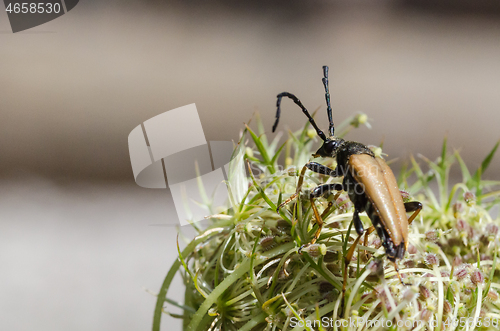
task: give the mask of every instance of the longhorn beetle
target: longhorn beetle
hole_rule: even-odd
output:
[[[336,158],[337,166],[333,169],[315,162],[309,162],[302,168],[295,194],[278,206],[278,210],[298,196],[301,190],[305,173],[307,169],[320,174],[335,177],[343,177],[343,184],[337,183],[320,185],[312,189],[308,195],[318,228],[310,243],[300,247],[299,252],[305,247],[315,243],[318,239],[324,222],[315,205],[314,199],[328,195],[334,191],[338,192],[334,197],[335,201],[342,191],[346,191],[354,206],[353,223],[358,236],[345,256],[342,298],[343,303],[346,289],[348,267],[361,236],[365,234],[364,244],[367,245],[368,235],[375,230],[380,238],[388,258],[393,264],[399,278],[402,283],[396,261],[404,257],[408,244],[408,226],[415,218],[422,208],[422,204],[417,201],[408,202],[404,203],[394,175],[385,161],[380,157],[376,157],[368,147],[358,142],[348,141],[334,135],[334,125],[330,100],[328,73],[328,66],[323,66],[323,79],[329,124],[328,137],[317,125],[312,117],[302,103],[294,94],[283,92],[277,95],[277,105],[276,119],[272,131],[276,130],[279,121],[281,110],[280,106],[283,97],[289,98],[301,108],[318,135],[323,141],[322,145],[312,157],[327,157]],[[359,215],[365,210],[373,225],[365,231]],[[408,219],[406,212],[414,212]]]

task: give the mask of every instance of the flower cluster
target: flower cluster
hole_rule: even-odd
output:
[[[323,318],[336,320],[354,318],[375,321],[420,321],[418,328],[452,329],[448,321],[463,318],[500,318],[500,275],[497,260],[500,220],[491,218],[490,209],[499,204],[500,191],[491,190],[500,183],[482,180],[481,175],[488,166],[498,145],[492,151],[474,174],[470,173],[458,153],[448,154],[445,140],[442,154],[435,162],[422,157],[426,170],[412,157],[410,165],[401,170],[398,180],[404,201],[419,200],[425,207],[410,227],[408,252],[399,264],[402,281],[398,278],[393,266],[384,259],[385,252],[375,232],[368,237],[368,246],[360,242],[349,266],[345,303],[341,303],[345,256],[357,235],[352,229],[353,207],[345,192],[319,198],[314,201],[324,224],[317,243],[299,251],[300,246],[309,242],[318,228],[307,191],[320,184],[337,182],[341,180],[306,171],[302,191],[277,213],[276,207],[295,193],[302,167],[310,158],[317,141],[307,124],[299,132],[289,132],[289,139],[279,146],[279,137],[269,143],[261,123],[257,120],[257,133],[246,127],[238,144],[243,148],[250,170],[248,189],[241,200],[224,212],[216,213],[210,217],[211,224],[205,229],[198,229],[199,235],[179,255],[179,259],[168,274],[158,298],[159,314],[155,314],[155,324],[158,328],[165,301],[183,308],[184,330],[290,330],[300,324],[304,329]],[[185,302],[181,304],[166,299],[167,288],[177,271],[182,274],[186,288]],[[349,119],[336,130],[345,134],[351,129],[367,123],[367,115],[361,114]],[[449,168],[457,162],[462,171],[463,181],[449,188]],[[325,159],[317,161],[334,168],[335,160]],[[361,217],[366,229],[372,223],[364,213]],[[279,156],[284,156],[286,169],[278,166]]]

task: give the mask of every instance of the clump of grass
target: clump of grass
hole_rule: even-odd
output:
[[[182,251],[178,248],[179,258],[172,266],[158,295],[153,330],[159,330],[161,315],[169,309],[165,303],[175,304],[185,312],[178,317],[183,319],[184,330],[326,330],[405,329],[409,330],[496,329],[500,318],[500,268],[497,262],[500,220],[492,218],[490,210],[500,202],[499,181],[482,180],[482,175],[489,165],[499,144],[497,143],[475,172],[470,172],[457,152],[449,153],[445,138],[440,156],[435,162],[420,156],[423,166],[414,159],[401,170],[398,180],[405,201],[419,200],[425,207],[410,227],[410,245],[405,257],[399,263],[405,286],[398,280],[394,268],[385,260],[379,237],[372,233],[367,247],[359,245],[353,261],[350,265],[345,308],[341,315],[341,294],[344,256],[357,235],[351,229],[353,206],[344,192],[336,202],[331,197],[317,199],[316,203],[325,223],[317,243],[298,253],[298,247],[309,242],[317,228],[308,199],[299,198],[276,213],[276,206],[294,193],[300,170],[318,146],[316,135],[307,123],[299,132],[288,132],[289,139],[280,146],[278,136],[270,143],[258,118],[256,133],[247,126],[238,145],[245,150],[244,156],[252,168],[247,189],[240,201],[233,202],[230,209],[210,217],[211,224],[205,229],[196,228],[199,233]],[[167,290],[176,272],[181,274],[186,288],[184,305],[167,299]],[[303,187],[305,191],[322,183],[341,181],[307,171]],[[349,119],[336,129],[344,135],[367,121],[366,115],[360,114]],[[453,164],[460,166],[463,180],[449,188],[449,170]],[[325,159],[318,161],[335,168],[335,159]],[[285,167],[279,167],[277,158],[284,153]],[[364,213],[361,217],[366,227],[372,224]],[[373,146],[375,153],[382,153],[381,148]]]

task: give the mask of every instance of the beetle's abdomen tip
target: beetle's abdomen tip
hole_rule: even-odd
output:
[[[387,257],[390,261],[394,262],[398,259],[402,259],[404,257],[406,250],[406,248],[404,242],[403,242],[396,246],[388,247],[386,250]]]

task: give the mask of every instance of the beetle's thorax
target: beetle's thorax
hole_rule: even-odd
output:
[[[334,136],[331,136],[324,141],[322,145],[318,150],[313,156],[318,157],[327,157],[336,158],[339,169],[343,172],[347,167],[348,160],[351,155],[360,154],[366,154],[370,155],[374,157],[373,153],[366,145],[356,142],[350,141],[346,141],[342,138]]]
[[[365,145],[357,142],[349,141],[345,141],[342,145],[337,152],[336,156],[337,160],[337,163],[341,168],[346,169],[350,156],[358,154],[367,154],[374,157],[375,156],[371,149],[370,149]]]

